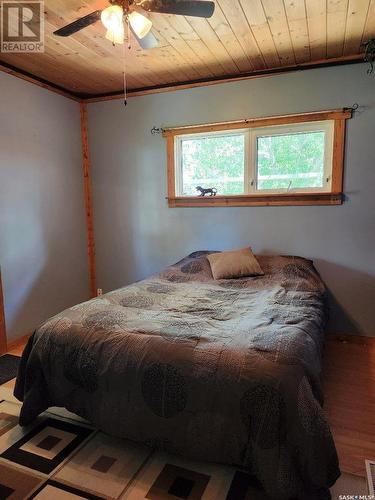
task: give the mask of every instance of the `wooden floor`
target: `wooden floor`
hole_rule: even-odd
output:
[[[324,359],[323,379],[325,396],[325,409],[331,426],[339,456],[342,471],[365,477],[365,459],[375,460],[375,338],[355,337],[333,337],[327,341]],[[23,339],[9,349],[9,354],[21,355],[26,339]]]
[[[12,344],[8,344],[8,354],[16,355],[17,356],[21,356],[25,346],[29,338],[28,334],[27,336],[23,337],[16,341],[11,343]]]
[[[365,459],[375,460],[375,338],[357,337],[346,337],[343,342],[338,339],[327,341],[324,361],[324,375],[325,407],[334,437],[340,460],[341,470],[363,476],[365,475]]]

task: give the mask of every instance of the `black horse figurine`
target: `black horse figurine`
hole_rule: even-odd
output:
[[[199,196],[203,196],[203,197],[207,194],[209,194],[211,196],[216,196],[217,192],[216,188],[202,188],[201,186],[197,186],[196,189],[199,193],[200,192]]]

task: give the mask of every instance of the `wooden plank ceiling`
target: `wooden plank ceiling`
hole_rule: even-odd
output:
[[[152,14],[153,32],[159,42],[159,48],[144,51],[133,41],[131,51],[126,48],[125,55],[128,85],[130,89],[137,89],[236,75],[292,66],[329,59],[334,60],[358,55],[362,52],[361,43],[375,36],[375,0],[216,0],[216,8],[213,18],[207,19],[157,14]],[[45,23],[46,49],[44,54],[10,54],[0,53],[0,61],[61,87],[77,95],[92,96],[121,91],[123,83],[123,68],[124,46],[114,46],[104,38],[105,30],[100,22],[68,38],[59,38],[52,35],[54,30],[94,10],[108,6],[106,0],[45,0]]]

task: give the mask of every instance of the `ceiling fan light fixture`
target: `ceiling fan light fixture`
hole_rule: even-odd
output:
[[[106,33],[105,38],[110,41],[114,44],[123,44],[124,42],[124,29],[121,30],[123,31],[117,30],[116,32],[111,30],[107,30]]]
[[[140,39],[144,38],[150,31],[152,27],[152,22],[147,17],[136,10],[134,10],[129,14],[128,18],[132,29]]]
[[[101,20],[106,29],[117,35],[124,32],[124,28],[123,19],[124,13],[122,7],[118,5],[111,5],[111,6],[103,10],[101,14]]]

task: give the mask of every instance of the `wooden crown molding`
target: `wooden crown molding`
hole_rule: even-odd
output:
[[[0,60],[0,71],[18,78],[58,94],[75,101],[80,102],[82,98],[77,94],[75,94],[61,87],[39,77],[31,74],[18,68],[12,66],[5,63]]]
[[[326,59],[294,65],[278,67],[246,73],[209,78],[190,81],[167,84],[152,87],[148,87],[137,89],[132,89],[127,92],[127,97],[134,97],[160,93],[172,92],[174,91],[220,84],[265,77],[280,75],[286,73],[326,67],[331,67],[350,64],[357,64],[365,62],[361,53],[353,56],[344,56],[337,58]],[[86,103],[92,103],[110,100],[123,99],[124,95],[123,91],[112,93],[93,96],[86,96],[82,98]]]
[[[326,59],[298,64],[233,75],[181,82],[174,82],[157,86],[134,89],[130,89],[127,94],[128,98],[146,95],[184,90],[192,88],[207,86],[278,75],[291,72],[350,64],[357,64],[363,62],[363,54],[348,56],[344,56],[337,58]],[[105,94],[94,95],[90,95],[72,92],[51,82],[16,67],[8,64],[0,60],[0,71],[1,71],[48,90],[78,102],[92,103],[110,100],[123,99],[123,91]]]

